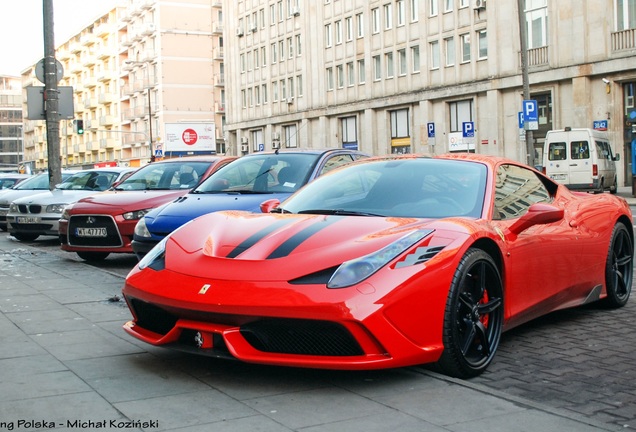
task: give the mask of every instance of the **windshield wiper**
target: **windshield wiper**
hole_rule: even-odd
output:
[[[386,217],[383,215],[366,212],[349,210],[341,209],[313,209],[309,210],[303,210],[298,212],[298,214],[310,214],[333,215],[356,216]]]
[[[294,213],[290,211],[285,209],[282,207],[277,207],[269,211],[269,213],[276,213],[287,214],[291,214]]]

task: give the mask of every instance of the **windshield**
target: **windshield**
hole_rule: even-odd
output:
[[[69,177],[59,185],[58,184],[57,189],[66,190],[78,190],[103,191],[109,188],[113,182],[115,182],[119,176],[120,172],[96,171],[81,171]]]
[[[14,189],[21,190],[49,190],[49,180],[48,173],[42,173],[30,178],[23,181],[14,187]],[[62,172],[62,180],[64,180],[71,176],[71,173],[66,173]]]
[[[117,185],[116,190],[169,190],[190,189],[196,185],[204,177],[213,161],[180,161],[178,162],[158,162],[147,165],[133,173],[132,175]]]
[[[213,174],[194,190],[193,193],[290,193],[297,190],[306,183],[317,162],[319,155],[310,153],[283,153],[261,154],[253,156],[245,156],[229,164]]]
[[[436,218],[457,216],[480,217],[482,211],[487,173],[486,165],[467,161],[456,161],[422,158],[409,158],[376,161],[358,162],[321,177],[309,184],[301,191],[281,204],[278,212],[355,215],[374,215],[392,217]]]

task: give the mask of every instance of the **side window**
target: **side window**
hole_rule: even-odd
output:
[[[565,160],[567,155],[566,154],[566,142],[553,142],[549,144],[548,153],[548,160],[552,161]]]
[[[342,155],[336,155],[327,160],[318,175],[322,175],[336,168],[345,164],[353,162],[352,155],[344,154]]]
[[[519,217],[526,213],[532,204],[540,202],[550,202],[552,198],[545,186],[534,172],[521,166],[511,165],[501,165],[498,169],[496,175],[496,182],[495,201],[493,215],[493,219],[501,220],[515,218]]]
[[[609,159],[611,160],[613,158],[611,150],[611,148],[608,142],[602,141],[595,141],[598,157],[600,159]]]
[[[571,141],[571,159],[574,160],[589,159],[590,155],[589,142],[587,141]]]

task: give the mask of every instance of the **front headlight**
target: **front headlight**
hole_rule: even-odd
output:
[[[169,237],[165,237],[165,238],[152,248],[149,253],[144,256],[138,263],[139,269],[143,270],[144,268],[148,267],[158,271],[165,268],[165,256],[166,244]]]
[[[46,213],[57,213],[62,214],[67,204],[51,204],[46,207]]]
[[[9,212],[12,213],[17,213],[18,211],[18,206],[16,204],[12,203],[11,203],[9,207]]]
[[[367,255],[343,263],[334,273],[327,284],[327,288],[345,288],[357,284],[371,276],[381,268],[418,242],[430,234],[433,230],[416,230],[404,236],[379,250]]]
[[[150,238],[151,236],[146,226],[145,220],[146,219],[142,218],[137,223],[135,227],[134,234],[137,236],[145,238]]]
[[[125,213],[121,216],[126,220],[137,220],[143,218],[143,216],[151,210],[152,209],[146,209],[142,210],[138,210]]]

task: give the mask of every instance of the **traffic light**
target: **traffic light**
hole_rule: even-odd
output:
[[[84,134],[84,124],[83,120],[79,119],[77,120],[76,121],[76,125],[77,133],[80,135]]]

